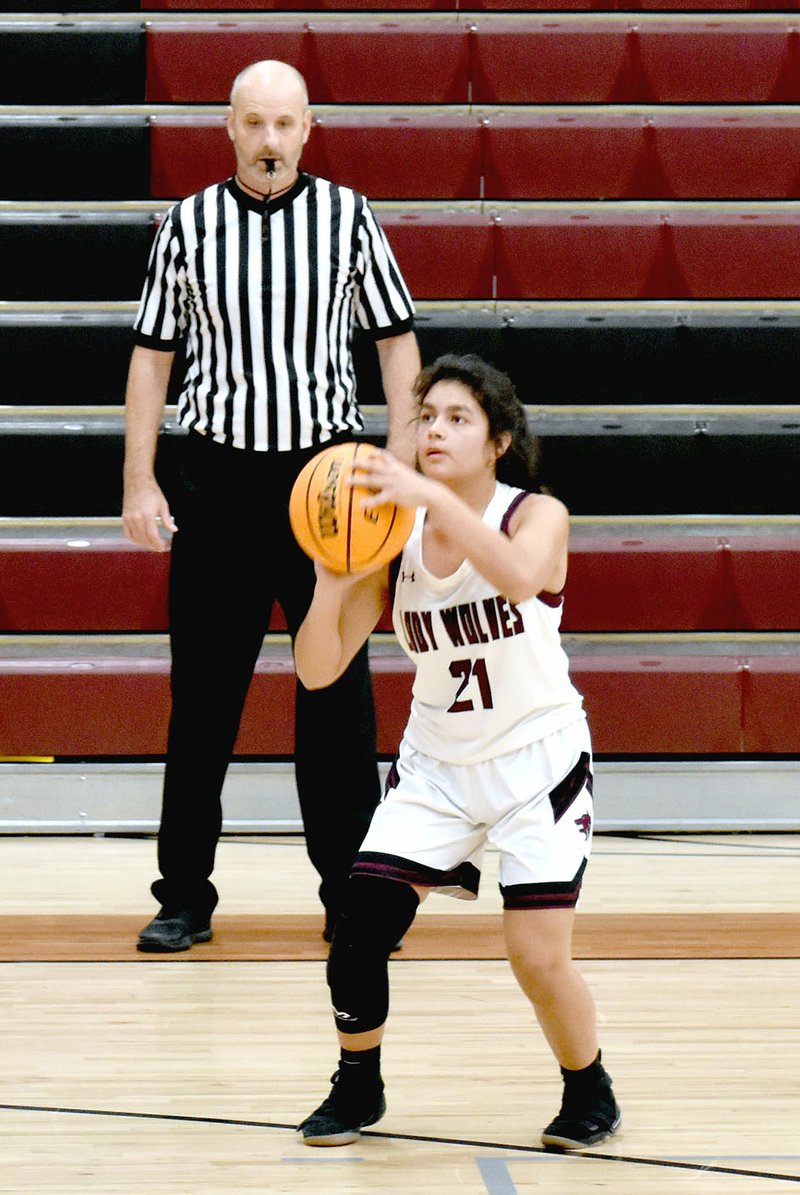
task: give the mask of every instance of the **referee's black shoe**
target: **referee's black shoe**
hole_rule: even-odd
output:
[[[140,933],[137,945],[139,951],[157,953],[186,951],[195,943],[209,941],[212,937],[210,916],[198,917],[190,911],[163,908],[159,913]]]
[[[606,1140],[617,1132],[621,1124],[621,1113],[613,1093],[610,1077],[603,1067],[598,1054],[597,1061],[581,1071],[561,1070],[564,1081],[564,1091],[561,1109],[542,1134],[542,1142],[549,1150],[572,1151],[588,1148]]]
[[[339,1146],[353,1143],[359,1139],[361,1129],[379,1122],[386,1110],[383,1081],[378,1077],[377,1083],[367,1083],[349,1078],[342,1079],[342,1071],[338,1070],[333,1076],[331,1093],[314,1112],[299,1125],[297,1131],[304,1143],[310,1146]]]

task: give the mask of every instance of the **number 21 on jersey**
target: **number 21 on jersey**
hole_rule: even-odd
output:
[[[475,702],[468,697],[462,697],[473,678],[477,683],[481,706],[485,709],[493,709],[493,698],[485,661],[482,657],[452,661],[449,669],[450,673],[456,680],[460,680],[460,684],[454,700],[447,712],[454,713],[475,710]]]

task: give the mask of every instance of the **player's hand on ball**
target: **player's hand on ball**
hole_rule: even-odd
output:
[[[329,568],[321,560],[316,559],[314,563],[317,585],[326,589],[346,591],[355,586],[366,577],[386,566],[380,564],[369,566],[359,571],[351,571],[344,573],[334,571]]]
[[[373,492],[361,500],[361,507],[366,510],[388,503],[406,507],[426,505],[432,486],[437,485],[399,460],[389,451],[375,448],[363,462],[359,461],[353,472],[351,484],[367,487]]]

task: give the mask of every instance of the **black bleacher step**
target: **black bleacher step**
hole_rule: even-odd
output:
[[[131,114],[80,115],[48,113],[36,115],[0,114],[0,171],[3,177],[3,198],[7,200],[124,200],[147,199],[150,194],[150,129],[146,116]]]
[[[800,356],[800,303],[651,302],[475,303],[419,303],[416,324],[423,361],[428,363],[444,352],[477,352],[510,374],[525,402],[550,405],[665,404],[793,404],[798,401],[797,361]],[[112,303],[0,302],[0,402],[4,405],[108,405],[122,402],[132,342],[130,331],[137,307],[134,300]],[[384,401],[375,348],[368,339],[357,336],[354,351],[360,396],[366,404]],[[143,274],[135,280],[137,294]]]
[[[19,18],[0,21],[0,59],[4,63],[0,78],[0,104],[134,104],[143,102],[145,90],[145,39],[144,20],[140,17],[103,20],[81,21],[80,16],[52,14],[48,16],[26,20],[22,14]]]
[[[131,203],[114,205],[113,210],[65,205],[56,210],[45,205],[20,207],[9,205],[0,212],[0,258],[3,262],[3,276],[0,282],[0,295],[7,300],[128,300],[140,293],[153,237],[153,205]]]
[[[687,422],[677,434],[674,429],[660,432],[650,419],[644,430],[622,431],[611,422],[597,424],[593,435],[577,422],[572,433],[542,436],[540,473],[543,484],[565,501],[574,515],[761,514],[798,514],[800,505],[796,480],[800,430],[788,419],[772,433],[718,435]],[[33,420],[12,426],[6,416],[7,434],[0,433],[0,511],[9,516],[112,516],[120,513],[123,431],[120,415],[108,425],[75,418],[47,428]],[[173,428],[161,435],[158,454],[159,476],[168,496],[171,490],[175,466],[175,449],[180,436]],[[380,434],[368,438],[381,443]]]

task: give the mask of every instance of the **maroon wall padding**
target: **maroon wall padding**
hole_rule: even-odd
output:
[[[572,532],[563,629],[570,632],[641,631],[800,631],[800,552],[792,535],[663,536],[581,534],[579,529]],[[167,590],[168,556],[134,548],[122,535],[89,538],[89,547],[69,547],[69,541],[82,538],[74,529],[42,541],[0,536],[0,633],[79,632],[163,632],[167,626]],[[271,623],[273,630],[285,630],[285,621],[277,605]],[[389,629],[390,621],[385,615],[380,629]]]
[[[332,179],[377,199],[632,199],[663,198],[756,199],[800,197],[800,118],[782,111],[724,114],[712,110],[647,114],[627,111],[560,111],[549,112],[522,110],[485,113],[407,112],[354,112],[325,114],[316,121],[301,164],[310,173]],[[223,116],[211,124],[207,118],[156,116],[151,119],[151,196],[159,198],[183,197],[230,175],[235,163]]]
[[[305,76],[311,104],[363,103],[374,104],[430,103],[461,104],[469,103],[469,46],[467,28],[451,16],[427,20],[415,19],[413,15],[393,20],[385,17],[366,22],[333,19],[317,26],[302,16],[293,21],[285,17],[261,22],[234,21],[185,24],[151,22],[146,31],[146,101],[152,103],[226,102],[235,74],[252,62],[271,57],[289,62]]]
[[[0,661],[0,681],[5,695],[0,713],[0,755],[112,756],[159,755],[164,752],[168,709],[167,661],[160,659],[94,657]],[[734,657],[639,655],[634,647],[626,656],[572,656],[573,681],[584,695],[596,753],[645,754],[739,753],[745,750],[742,686],[750,662]],[[287,755],[292,753],[295,681],[289,651],[259,661],[247,704],[235,753],[247,755]],[[393,753],[408,713],[412,664],[398,657],[376,656],[373,660],[381,755]],[[771,677],[764,661],[771,704],[793,717],[797,709],[799,664],[790,672],[780,659]]]
[[[478,115],[437,113],[418,115],[395,113],[327,113],[316,120],[303,154],[302,167],[309,173],[336,181],[376,199],[401,197],[407,199],[477,199],[481,193],[481,125]],[[234,167],[234,156],[223,118],[217,124],[187,124],[183,118],[157,117],[151,120],[151,196],[156,197],[183,197],[232,174]]]
[[[755,658],[748,660],[743,680],[744,694],[744,750],[750,753],[800,755],[800,655],[767,658]]]
[[[638,24],[635,16],[621,18],[599,15],[583,18],[477,17],[473,36],[471,78],[473,103],[796,103],[800,98],[800,36],[789,19],[693,18],[651,17]]]
[[[720,209],[672,206],[658,210],[642,208],[576,211],[572,208],[546,208],[506,213],[496,221],[496,296],[501,299],[744,298],[792,298],[800,294],[800,255],[795,252],[800,226],[800,214],[790,210],[731,212]]]

